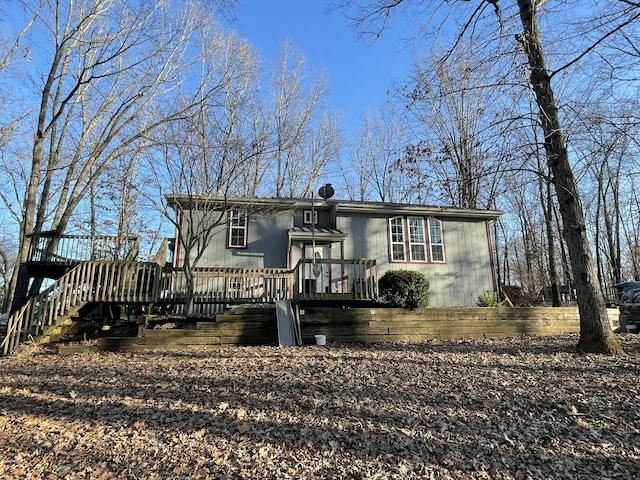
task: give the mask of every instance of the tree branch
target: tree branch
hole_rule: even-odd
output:
[[[566,64],[552,72],[550,72],[549,77],[552,78],[558,73],[560,73],[579,61],[591,52],[599,45],[615,33],[618,32],[628,25],[632,23],[640,18],[640,12],[630,18],[626,21],[620,24],[615,28],[605,34],[601,37],[587,49],[575,58]],[[630,3],[626,0],[619,0],[625,3]]]

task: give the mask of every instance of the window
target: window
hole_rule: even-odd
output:
[[[413,217],[398,216],[389,219],[389,234],[390,254],[392,262],[412,262],[417,263],[424,262],[445,263],[444,244],[442,230],[442,222],[436,219],[417,216]]]
[[[389,220],[390,230],[391,256],[391,261],[405,261],[404,225],[403,218],[401,217],[394,217]]]
[[[430,218],[428,222],[429,226],[430,252],[432,262],[445,262],[444,251],[444,247],[442,233],[442,222],[436,219]]]
[[[305,210],[303,213],[303,223],[306,225],[310,225],[312,224],[317,225],[318,223],[318,211],[316,210],[310,211],[312,210]],[[313,222],[312,223],[312,218],[313,218]]]
[[[236,210],[232,210],[228,212],[228,248],[246,248],[247,244],[247,232],[248,228],[247,215],[246,213],[242,213]]]
[[[426,250],[426,246],[424,224],[423,218],[419,217],[408,217],[409,237],[409,246],[410,260],[414,262],[423,262],[427,261]]]

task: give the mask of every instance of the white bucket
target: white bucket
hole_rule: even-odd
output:
[[[314,337],[316,341],[316,345],[321,346],[325,346],[326,344],[326,336],[324,335],[314,335]]]

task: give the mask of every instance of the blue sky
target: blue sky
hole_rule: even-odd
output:
[[[327,13],[328,0],[241,0],[237,12],[238,21],[232,27],[258,50],[263,61],[268,61],[276,56],[278,47],[284,39],[290,39],[303,53],[310,69],[323,69],[330,87],[329,106],[342,114],[347,135],[357,127],[364,111],[382,108],[387,98],[387,92],[394,82],[405,78],[411,66],[413,57],[410,49],[404,47],[403,32],[392,28],[373,44],[369,40],[357,37],[354,28],[339,11]]]

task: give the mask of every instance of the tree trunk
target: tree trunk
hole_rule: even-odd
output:
[[[530,68],[530,80],[539,109],[540,120],[545,138],[545,148],[557,195],[563,223],[564,235],[566,240],[576,288],[580,318],[580,336],[578,349],[588,352],[612,354],[625,354],[611,330],[603,294],[598,283],[588,242],[584,218],[575,180],[572,171],[551,84],[551,78],[547,71],[532,0],[517,0],[525,36],[521,38]]]
[[[549,181],[540,179],[540,199],[547,199],[542,201],[542,207],[547,238],[548,252],[548,263],[552,302],[553,307],[562,307],[556,261],[556,251],[553,227],[553,200]]]
[[[186,285],[185,300],[185,316],[189,316],[193,314],[195,302],[194,303],[195,295],[195,276],[191,265],[189,260],[185,254],[185,262],[183,267],[183,271],[185,276]]]

